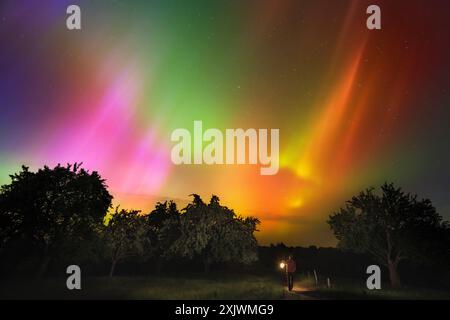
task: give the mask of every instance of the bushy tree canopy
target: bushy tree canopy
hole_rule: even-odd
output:
[[[149,240],[147,236],[147,225],[144,217],[140,215],[140,211],[132,210],[128,211],[123,209],[119,210],[117,207],[116,209],[104,230],[104,236],[107,252],[110,258],[111,262],[110,276],[113,276],[117,263],[129,257],[143,255],[144,251]]]
[[[204,263],[205,271],[207,272],[211,263],[224,262],[233,262],[247,264],[257,260],[257,242],[254,236],[259,220],[252,217],[244,218],[236,216],[233,210],[221,205],[218,197],[213,195],[209,204],[205,204],[199,196],[194,193],[192,202],[184,209],[180,219],[180,236],[174,243],[173,249],[182,256],[192,258],[198,255],[202,257]]]
[[[61,252],[61,248],[69,241],[80,241],[88,237],[95,228],[102,224],[104,215],[110,207],[112,198],[108,191],[104,181],[95,171],[91,173],[81,168],[80,164],[68,165],[64,166],[58,165],[52,169],[46,166],[36,172],[30,171],[28,167],[23,166],[20,172],[10,176],[12,180],[10,184],[3,185],[0,190],[0,229],[1,243],[3,247],[18,241],[25,243],[27,248],[39,251],[42,259],[38,273],[43,273],[50,259]]]
[[[156,259],[156,271],[160,273],[164,261],[168,260],[173,257],[174,252],[170,249],[172,245],[179,236],[179,224],[180,214],[174,201],[167,202],[158,202],[155,207],[146,217],[148,228],[148,236],[151,242],[151,245],[149,249],[149,255]]]

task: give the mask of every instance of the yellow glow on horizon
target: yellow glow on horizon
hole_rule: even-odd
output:
[[[304,204],[304,199],[300,198],[295,198],[297,199],[292,200],[290,204],[290,207],[293,208],[299,208],[303,206]]]

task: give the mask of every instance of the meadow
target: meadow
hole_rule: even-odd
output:
[[[383,282],[380,290],[368,290],[365,284],[365,279],[340,278],[334,279],[329,287],[322,278],[317,287],[313,276],[302,276],[297,283],[297,287],[304,298],[313,299],[342,300],[450,300],[450,291],[440,288],[427,288],[416,286],[405,286],[399,289],[391,289],[389,282]]]
[[[201,300],[221,299],[254,300],[276,300],[280,299],[299,300],[345,300],[349,299],[364,300],[405,300],[450,299],[450,292],[436,289],[428,289],[413,287],[405,287],[401,289],[390,289],[388,283],[383,283],[382,290],[369,290],[365,288],[364,281],[343,278],[334,280],[330,288],[323,282],[316,286],[314,278],[306,275],[298,275],[293,292],[288,292],[283,285],[280,275],[271,274],[263,275],[212,273],[208,275],[195,274],[189,275],[176,275],[136,277],[125,276],[109,277],[87,277],[82,281],[82,290],[67,290],[65,278],[47,278],[39,280],[10,279],[0,282],[0,299],[95,299],[171,300],[182,300],[186,299]]]
[[[216,275],[212,274],[207,276],[189,275],[180,276],[142,277],[126,277],[122,276],[112,277],[90,277],[83,280],[81,290],[67,290],[65,278],[51,278],[30,281],[20,280],[5,280],[0,285],[0,299],[124,299],[168,299],[172,300],[191,299],[283,299],[283,288],[279,278],[268,276],[260,276]]]

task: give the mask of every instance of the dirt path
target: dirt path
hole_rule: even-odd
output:
[[[292,291],[288,291],[286,287],[284,290],[284,299],[287,300],[318,300],[318,298],[313,296],[313,295],[308,294],[313,292],[313,290],[308,288],[302,287],[298,285],[294,285],[294,287]]]

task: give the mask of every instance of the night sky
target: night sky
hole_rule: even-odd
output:
[[[156,200],[175,199],[182,207],[189,199],[188,194],[197,193],[207,200],[214,193],[239,214],[258,216],[262,222],[258,238],[262,244],[281,241],[293,245],[335,245],[335,240],[326,222],[328,216],[361,189],[391,181],[420,197],[430,198],[444,218],[450,219],[450,79],[450,2],[446,0],[420,1],[281,1],[23,1],[0,2],[0,184],[9,183],[9,175],[25,164],[34,169],[47,165],[83,162],[85,168],[98,171],[106,180],[117,206],[150,211]],[[204,128],[280,128],[280,170],[276,176],[260,176],[259,165],[174,166],[170,159],[170,133],[177,128],[192,129],[194,120],[202,120]],[[82,12],[82,31],[66,30],[66,6],[78,3]],[[366,7],[371,4],[380,5],[382,12],[382,30],[366,29]]]

